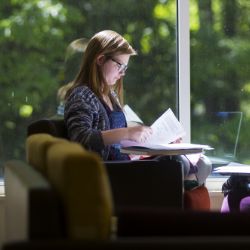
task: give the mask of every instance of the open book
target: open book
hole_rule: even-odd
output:
[[[122,152],[126,153],[137,154],[162,154],[167,155],[182,154],[186,154],[199,153],[204,151],[202,150],[208,150],[213,149],[207,145],[194,144],[186,143],[171,143],[182,137],[186,134],[185,133],[184,128],[178,120],[171,109],[169,107],[151,126],[153,132],[152,134],[145,143],[138,143],[131,141],[121,141],[122,148]],[[127,105],[124,106],[124,112],[128,123],[129,122],[134,121],[132,122],[142,123],[142,121],[131,108]]]
[[[182,138],[185,134],[184,128],[183,127],[176,117],[171,109],[170,108],[164,112],[151,126],[153,133],[146,143],[155,144],[159,144],[159,142],[166,144],[173,142],[180,138]],[[127,105],[125,105],[124,108],[124,112],[127,122],[133,122],[141,124],[143,124],[143,122],[133,110]]]

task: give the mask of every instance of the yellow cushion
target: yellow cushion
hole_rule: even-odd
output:
[[[108,177],[105,168],[101,159],[97,154],[84,150],[81,145],[71,142],[53,144],[48,150],[47,154],[48,176],[50,181],[58,191],[63,202],[67,228],[68,236],[73,239],[104,240],[110,237],[112,211],[113,209],[112,197]]]
[[[54,137],[48,134],[38,133],[40,134],[34,134],[29,136],[26,140],[26,159],[29,164],[34,167],[38,170],[43,174],[45,175],[47,174],[46,165],[46,154],[48,149],[52,144],[65,141],[67,140],[55,137]]]

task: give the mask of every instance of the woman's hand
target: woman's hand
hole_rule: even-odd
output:
[[[133,126],[128,128],[128,139],[131,140],[135,141],[139,143],[141,143],[145,142],[149,138],[152,133],[152,129],[150,127],[144,126]]]

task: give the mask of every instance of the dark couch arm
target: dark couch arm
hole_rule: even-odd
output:
[[[115,205],[115,211],[118,216],[120,212],[132,207],[135,208],[166,208],[168,209],[183,208],[183,177],[181,164],[175,160],[167,157],[164,161],[151,160],[129,161],[124,161],[120,162],[114,161],[109,161],[105,163],[110,181]]]

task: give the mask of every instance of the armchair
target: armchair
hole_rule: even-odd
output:
[[[149,197],[159,198],[159,195],[151,194],[150,197],[149,187],[146,183],[151,183],[148,176],[146,178],[146,172],[140,169],[139,171],[140,165],[154,166],[161,165],[157,160],[148,160],[149,162],[141,163],[143,161],[115,162],[107,161],[105,162],[111,183],[112,189],[114,189],[114,197],[115,201],[119,201],[123,197],[133,197],[131,196],[124,196],[124,190],[130,190],[127,194],[132,194],[140,192],[140,194],[136,197],[145,197],[147,195],[149,200]],[[182,171],[180,163],[173,160],[174,159],[169,158],[162,167],[158,166],[164,171],[167,169],[171,176],[175,176],[174,178],[168,177],[165,181],[161,181],[163,175],[158,175],[159,183],[155,182],[158,186],[164,182],[163,190],[167,188],[172,191],[167,193],[167,201],[169,206],[194,210],[210,210],[210,200],[208,191],[205,186],[201,186],[193,190],[184,192]],[[45,118],[33,122],[28,126],[27,131],[28,136],[35,133],[48,133],[54,136],[67,139],[67,130],[63,119],[51,119]],[[148,178],[146,182],[142,185],[139,185],[135,176],[139,176],[143,175],[145,179]],[[139,166],[137,170],[127,167],[129,166]],[[127,179],[131,180],[131,185],[123,181]],[[130,172],[129,176],[127,178],[123,178],[123,174],[126,175]],[[119,165],[119,171],[114,167]],[[148,193],[142,191],[145,187]],[[144,174],[139,174],[140,170]]]
[[[114,199],[115,213],[119,213],[119,211],[128,209],[134,206],[146,206],[159,207],[157,206],[172,208],[183,208],[183,175],[181,165],[182,164],[170,158],[162,162],[156,160],[126,161],[106,161],[104,162],[109,178]],[[42,119],[32,122],[27,129],[27,136],[39,133],[46,133],[60,138],[67,139],[67,132],[63,119]]]
[[[239,244],[247,248],[250,244],[248,227],[250,217],[250,213],[225,213],[202,211],[194,211],[171,208],[155,203],[155,207],[145,199],[136,204],[136,200],[129,207],[124,205],[123,200],[119,201],[122,208],[117,216],[117,230],[112,231],[110,221],[112,215],[112,208],[114,204],[112,197],[114,187],[110,189],[109,175],[105,175],[106,169],[98,156],[84,150],[79,144],[63,140],[58,143],[52,143],[47,149],[45,154],[46,174],[42,174],[38,168],[24,162],[11,160],[5,163],[6,208],[7,242],[3,245],[3,250],[28,249],[131,249],[192,249],[205,246],[217,249],[226,247],[230,249],[238,249]],[[153,169],[157,169],[157,166],[147,170],[150,174]]]
[[[78,188],[76,184],[68,193],[66,183],[71,183],[73,176],[63,169],[68,170],[64,166],[54,161],[56,151],[58,155],[61,153],[59,144],[54,144],[49,150],[49,154],[48,161],[52,162],[49,171],[55,172],[49,174],[50,178],[47,178],[43,175],[34,167],[26,163],[18,161],[9,161],[5,163],[6,183],[6,195],[7,215],[6,217],[8,229],[7,239],[2,249],[6,250],[31,249],[29,250],[56,249],[129,249],[188,249],[201,248],[205,246],[214,249],[228,248],[229,249],[238,249],[240,245],[245,249],[249,248],[250,244],[248,228],[250,213],[225,213],[202,211],[201,212],[159,209],[143,208],[132,209],[122,216],[118,217],[117,232],[113,238],[102,240],[98,237],[91,240],[86,240],[86,234],[88,237],[88,232],[81,234],[82,238],[75,239],[69,232],[69,228],[71,228],[67,222],[71,216],[75,216],[85,223],[85,221],[80,218],[86,216],[85,209],[81,213],[76,215],[72,209],[76,204],[73,200],[75,195],[81,192],[74,192],[74,188]],[[81,197],[82,201],[88,199],[88,195],[85,191]],[[60,176],[51,177],[57,172],[53,170],[60,168]],[[95,217],[88,221],[95,224]],[[105,200],[110,204],[110,199],[106,196]],[[84,178],[83,170],[80,175]],[[103,227],[99,224],[99,230]],[[70,162],[74,165],[74,161],[67,161]],[[94,184],[95,189],[101,182],[97,186]],[[81,182],[77,181],[81,186]],[[97,208],[100,206],[93,206]]]

